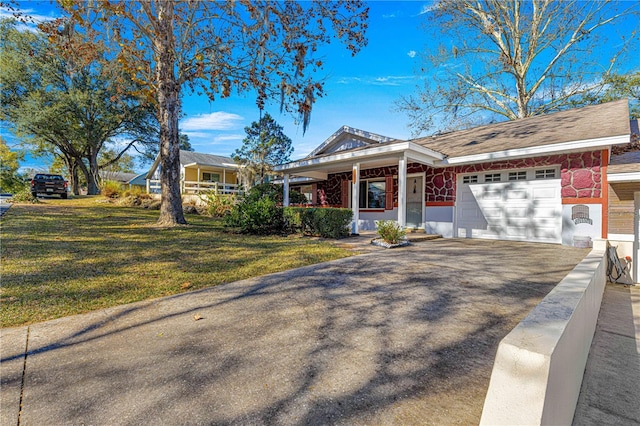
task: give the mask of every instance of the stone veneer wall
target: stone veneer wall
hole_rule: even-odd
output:
[[[561,173],[561,190],[562,198],[567,199],[600,198],[602,194],[602,151],[597,151],[576,153],[492,162],[478,164],[437,168],[420,164],[410,163],[407,168],[407,174],[424,172],[426,177],[425,196],[426,203],[445,202],[455,202],[456,194],[456,175],[462,173],[471,173],[498,170],[528,168],[560,165]],[[341,181],[351,179],[351,171],[329,175],[327,181],[318,183],[318,191],[325,191],[327,204],[334,205],[341,205]],[[390,166],[381,168],[361,170],[361,179],[382,178],[388,175],[397,175],[398,166]],[[397,203],[397,179],[394,186],[394,202]]]

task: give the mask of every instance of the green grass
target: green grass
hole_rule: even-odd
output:
[[[171,228],[159,228],[154,225],[159,213],[138,208],[126,208],[98,202],[100,198],[84,197],[67,200],[48,200],[36,205],[14,205],[3,218],[1,224],[1,249],[0,327],[23,325],[122,304],[184,292],[348,256],[352,254],[332,244],[308,238],[270,236],[266,237],[232,234],[225,231],[220,220],[192,215],[186,217],[190,225]]]

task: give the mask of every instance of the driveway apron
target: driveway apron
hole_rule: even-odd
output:
[[[1,330],[2,388],[1,424],[380,424],[478,424],[498,343],[589,251],[556,245],[466,240],[435,240],[397,249],[375,252],[170,297],[112,308],[24,327]]]

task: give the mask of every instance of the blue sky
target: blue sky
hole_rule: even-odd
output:
[[[428,42],[423,26],[432,1],[369,1],[370,12],[368,33],[368,44],[354,58],[342,44],[335,42],[330,45],[323,60],[327,79],[325,85],[326,95],[315,102],[308,131],[303,135],[302,126],[297,124],[292,116],[279,113],[279,105],[273,103],[265,108],[284,129],[286,134],[293,140],[294,150],[292,159],[304,157],[344,124],[349,126],[395,138],[409,138],[408,118],[404,113],[394,111],[394,103],[402,96],[414,93],[420,81],[415,70],[421,66],[420,53]],[[244,135],[244,127],[259,119],[259,111],[251,94],[221,99],[211,102],[206,98],[185,93],[183,101],[183,112],[185,116],[181,121],[181,131],[189,136],[195,151],[230,156],[234,150],[240,147]],[[21,1],[19,7],[36,18],[45,19],[55,16],[56,12],[50,2],[30,1]],[[32,167],[42,165],[43,160],[30,158],[22,165]]]

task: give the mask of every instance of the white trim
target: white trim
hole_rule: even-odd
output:
[[[289,206],[290,194],[289,176],[290,175],[286,174],[283,177],[283,204],[284,208]]]
[[[217,165],[202,163],[194,162],[192,163],[185,164],[180,166],[184,168],[196,166],[200,167],[217,168],[223,169],[228,168],[238,168],[238,165],[226,163],[216,164]]]
[[[492,161],[510,158],[521,157],[532,157],[538,155],[566,151],[583,151],[587,149],[601,148],[605,148],[612,145],[627,143],[630,141],[630,135],[617,136],[568,142],[564,143],[523,148],[514,149],[456,157],[451,157],[443,161],[443,165],[451,165],[465,163],[474,163]]]
[[[291,173],[295,173],[297,169],[311,168],[315,166],[326,165],[346,161],[361,159],[366,159],[366,157],[377,157],[394,154],[413,159],[428,164],[433,165],[435,161],[444,159],[444,155],[411,142],[403,142],[384,146],[380,146],[349,152],[344,152],[324,157],[305,159],[277,166],[273,170],[280,172],[288,171]]]
[[[607,237],[607,240],[612,241],[629,242],[633,242],[634,240],[634,235],[632,234],[615,234],[609,233]]]
[[[398,225],[404,228],[406,225],[406,193],[407,183],[406,185],[407,177],[407,160],[405,156],[401,156],[398,161]]]
[[[352,234],[359,235],[359,197],[360,175],[360,163],[352,163],[351,196],[351,200],[353,215]]]
[[[627,182],[640,181],[640,172],[632,172],[628,173],[623,173],[607,174],[607,178],[608,182]]]

